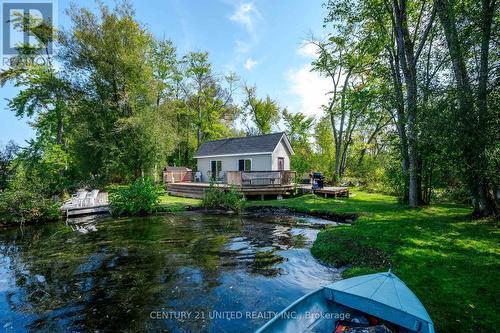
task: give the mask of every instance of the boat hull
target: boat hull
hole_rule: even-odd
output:
[[[277,315],[270,321],[259,329],[256,333],[281,332],[334,332],[338,320],[343,320],[350,316],[352,311],[344,306],[328,301],[325,297],[325,288],[320,288],[304,296],[293,303]]]
[[[260,328],[256,333],[299,332],[334,332],[341,321],[343,326],[351,327],[356,326],[371,327],[388,331],[394,330],[400,333],[414,332],[425,333],[434,333],[434,325],[426,310],[416,296],[399,278],[390,272],[365,275],[338,281],[307,294],[293,303]]]

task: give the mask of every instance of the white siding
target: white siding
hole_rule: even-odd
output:
[[[284,139],[282,139],[277,146],[272,155],[272,170],[278,170],[278,157],[280,157],[284,158],[284,170],[290,170],[290,157],[291,155],[285,143],[284,144]]]
[[[197,170],[202,172],[202,182],[209,182],[208,173],[211,169],[210,161],[215,160],[220,160],[222,163],[222,171],[238,171],[238,159],[252,159],[252,171],[266,171],[271,170],[272,165],[271,162],[271,154],[264,154],[262,155],[250,155],[228,156],[200,158],[197,159]]]

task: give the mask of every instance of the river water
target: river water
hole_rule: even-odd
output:
[[[340,270],[322,265],[311,256],[310,247],[319,230],[308,226],[310,222],[291,217],[264,217],[207,215],[196,211],[139,218],[112,219],[99,222],[89,228],[76,227],[63,222],[0,230],[0,331],[13,332],[34,331],[51,332],[83,331],[252,332],[266,322],[273,315],[307,292],[340,278]]]

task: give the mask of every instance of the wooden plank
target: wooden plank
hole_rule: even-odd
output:
[[[95,214],[108,213],[110,209],[108,205],[103,206],[89,207],[68,209],[67,212],[67,216],[75,216],[80,215]]]
[[[315,189],[314,188],[313,193],[319,194],[323,194],[327,199],[328,195],[332,195],[335,197],[340,196],[344,196],[349,197],[349,189],[346,187],[325,187],[321,189]]]
[[[249,195],[261,196],[262,195],[270,195],[281,196],[290,194],[294,187],[293,185],[252,185],[248,186],[238,186],[234,188],[244,196]],[[202,198],[205,190],[211,185],[207,183],[173,183],[167,185],[167,192],[172,195],[182,196],[183,197]],[[217,187],[226,189],[230,187],[228,184],[213,184]]]
[[[192,193],[180,192],[171,191],[170,193],[169,191],[169,195],[175,196],[182,197],[192,198],[199,199],[203,198],[203,194]]]

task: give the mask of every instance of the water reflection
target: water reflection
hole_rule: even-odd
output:
[[[317,230],[297,225],[293,218],[264,218],[213,216],[196,213],[183,213],[142,218],[106,221],[92,224],[98,231],[84,233],[78,232],[73,225],[60,223],[27,227],[22,234],[17,228],[0,232],[0,326],[7,331],[49,331],[130,330],[159,329],[176,332],[209,331],[225,332],[252,331],[263,323],[265,319],[242,318],[238,319],[212,318],[213,311],[278,311],[306,292],[338,278],[338,271],[321,265],[310,255],[309,246],[316,236]],[[152,319],[151,311],[192,312],[191,318]]]

